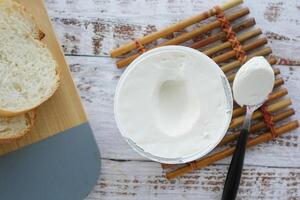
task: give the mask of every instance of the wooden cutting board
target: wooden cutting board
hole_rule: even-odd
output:
[[[54,95],[46,102],[37,109],[37,118],[33,130],[23,138],[16,142],[9,144],[0,145],[0,155],[2,155],[20,148],[27,145],[40,141],[68,129],[87,122],[87,118],[82,105],[79,95],[73,82],[69,68],[66,62],[61,48],[58,42],[45,8],[43,0],[16,0],[24,5],[29,12],[34,16],[40,28],[46,35],[42,41],[48,46],[59,66],[59,69],[61,73],[61,82],[60,86]]]
[[[18,200],[22,199],[39,200],[67,200],[65,199],[79,200],[84,199],[90,192],[97,181],[100,171],[100,154],[77,91],[72,79],[70,71],[54,32],[46,11],[43,0],[18,0],[35,18],[41,29],[46,35],[42,42],[47,44],[58,64],[61,75],[61,84],[54,96],[37,109],[37,118],[33,130],[23,138],[15,143],[0,145],[0,178],[0,199]]]

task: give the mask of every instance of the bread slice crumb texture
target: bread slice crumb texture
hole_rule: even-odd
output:
[[[46,46],[35,38],[40,38],[40,32],[32,16],[25,11],[24,7],[17,3],[9,0],[0,0],[0,84],[0,116],[12,116],[26,112],[35,108],[52,96],[59,84],[59,75],[57,71],[57,64]]]
[[[57,87],[58,82],[57,65],[48,49],[41,43],[34,39],[29,35],[26,37],[20,37],[11,30],[6,30],[4,31],[0,30],[0,106],[0,110],[16,113],[33,109],[51,96]]]
[[[39,28],[35,22],[33,16],[28,13],[22,5],[16,2],[9,0],[0,0],[0,27],[3,29],[7,28],[12,29],[14,29],[17,34],[21,35],[25,35],[29,33],[36,39],[40,39],[43,37],[43,33],[39,30]]]

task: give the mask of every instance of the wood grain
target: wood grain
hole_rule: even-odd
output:
[[[160,165],[156,163],[132,161],[130,162],[120,162],[108,160],[103,160],[102,175],[92,193],[88,196],[87,200],[121,200],[126,199],[139,200],[162,199],[194,199],[203,200],[220,199],[227,171],[227,166],[221,165],[213,165],[183,176],[179,179],[170,181],[166,180],[161,170]],[[300,193],[300,169],[294,168],[278,168],[254,166],[245,166],[244,169],[238,195],[237,200],[262,199],[271,200],[298,200]],[[132,173],[133,168],[135,172]]]
[[[8,144],[4,144],[0,146],[0,155],[10,152],[26,145],[31,144],[49,137],[69,128],[79,125],[87,121],[86,116],[76,89],[72,80],[69,69],[65,61],[64,56],[58,43],[45,9],[42,0],[35,1],[27,0],[22,0],[20,1],[35,18],[39,26],[46,36],[42,41],[47,45],[58,64],[61,77],[61,82],[59,87],[55,94],[46,102],[37,109],[37,115],[33,130],[18,141]]]

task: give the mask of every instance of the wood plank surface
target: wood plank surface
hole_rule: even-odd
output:
[[[170,199],[175,200],[192,199],[203,200],[220,199],[227,170],[227,166],[221,165],[214,165],[170,181],[165,179],[159,165],[154,163],[133,161],[129,162],[119,162],[108,160],[103,160],[102,176],[91,194],[89,195],[88,200],[123,200],[127,199],[134,200],[139,200]],[[277,168],[254,166],[245,166],[242,180],[237,198],[237,200],[253,199],[274,200],[299,200],[300,178],[300,168]]]
[[[65,54],[86,109],[95,135],[102,154],[102,174],[95,189],[87,198],[88,200],[121,199],[219,199],[221,194],[229,159],[221,161],[215,165],[203,169],[171,181],[166,180],[158,163],[152,162],[141,157],[132,150],[121,137],[114,120],[113,111],[113,99],[115,87],[123,71],[115,68],[115,60],[108,57],[110,50],[132,39],[154,31],[174,22],[205,10],[224,0],[214,0],[210,1],[198,0],[76,0],[46,0],[48,11]],[[300,138],[299,129],[272,141],[247,150],[245,171],[238,199],[257,199],[300,200]],[[298,111],[292,119],[300,119],[300,17],[300,0],[285,1],[281,0],[247,0],[243,6],[248,6],[251,12],[250,16],[255,17],[258,26],[262,28],[268,39],[275,55],[280,58],[279,67],[286,82],[285,86],[289,91],[289,95],[293,100],[293,108]]]

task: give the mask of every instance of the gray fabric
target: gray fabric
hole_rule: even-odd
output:
[[[76,127],[72,128],[38,143],[22,148],[16,151],[0,157],[0,200],[83,200],[93,188],[98,178],[100,171],[100,154],[89,124],[85,123]]]

